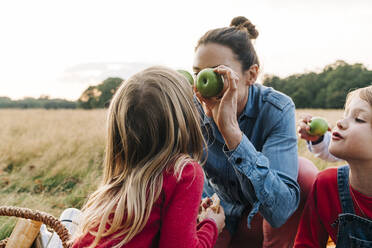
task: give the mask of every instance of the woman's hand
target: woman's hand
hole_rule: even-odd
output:
[[[203,104],[205,112],[207,116],[212,117],[222,135],[229,150],[233,150],[238,146],[240,142],[242,137],[242,133],[238,124],[237,117],[237,102],[238,98],[237,85],[239,81],[239,77],[233,70],[226,66],[221,65],[213,69],[215,72],[219,74],[223,77],[224,84],[224,88],[222,92],[219,96],[211,98],[205,98],[194,88],[196,95],[201,103]]]
[[[312,135],[311,135],[308,133],[310,130],[309,122],[311,121],[312,117],[310,114],[305,114],[303,118],[299,120],[298,128],[298,132],[301,138],[308,141],[314,142],[318,140],[319,140],[320,136]],[[328,128],[329,131],[332,129]]]

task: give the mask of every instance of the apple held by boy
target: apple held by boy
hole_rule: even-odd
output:
[[[205,68],[198,73],[196,80],[196,87],[198,91],[204,97],[212,97],[216,96],[222,91],[224,87],[224,83],[221,75],[217,74],[212,68]]]
[[[313,117],[309,123],[310,129],[308,132],[310,135],[317,136],[321,136],[325,134],[327,132],[328,128],[328,124],[326,120],[320,117]]]

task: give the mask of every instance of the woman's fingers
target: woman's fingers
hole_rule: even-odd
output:
[[[217,99],[213,98],[207,98],[202,96],[200,92],[197,92],[196,95],[199,99],[202,102],[206,103],[208,105],[213,105],[217,103],[218,101]]]
[[[200,102],[204,102],[205,103],[209,106],[213,106],[221,100],[228,88],[231,91],[237,90],[237,83],[239,79],[238,75],[230,68],[224,65],[221,65],[213,69],[216,73],[222,76],[224,83],[224,87],[220,94],[218,96],[205,98],[199,93],[195,85],[194,88],[193,86],[194,91]]]
[[[224,103],[225,105],[227,102],[233,112],[235,111],[233,111],[236,106],[237,94],[236,95],[237,89],[237,85],[239,78],[237,74],[230,68],[226,66],[222,65],[221,65],[216,68],[213,70],[217,73],[218,73],[222,75],[224,80],[224,90],[222,94],[221,101],[225,102]],[[236,115],[236,112],[232,114]]]
[[[201,95],[200,92],[196,92],[195,94],[196,96],[199,100],[199,102],[204,103],[207,108],[211,110],[215,105],[216,104],[217,104],[219,100],[215,98],[206,98]]]
[[[214,71],[222,76],[224,80],[224,88],[226,91],[226,88],[233,90],[236,90],[237,88],[237,83],[239,79],[238,75],[230,68],[226,66],[222,65],[220,65],[214,69]]]

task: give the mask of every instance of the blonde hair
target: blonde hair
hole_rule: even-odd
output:
[[[108,133],[105,156],[103,181],[100,186],[88,199],[84,207],[78,236],[89,233],[96,237],[90,247],[96,246],[102,238],[117,232],[112,238],[124,237],[115,247],[119,247],[127,243],[145,227],[154,204],[160,196],[162,187],[164,170],[174,170],[174,174],[179,178],[185,165],[193,160],[200,161],[203,156],[203,149],[206,145],[200,126],[200,118],[193,101],[193,94],[192,89],[186,79],[177,72],[168,68],[158,66],[149,68],[134,75],[123,83],[115,94],[109,108],[108,115]],[[107,224],[111,226],[107,229]]]
[[[360,97],[363,100],[369,103],[369,104],[372,108],[372,85],[365,87],[354,90],[348,93],[345,104],[345,109],[348,107],[352,99],[356,96]]]

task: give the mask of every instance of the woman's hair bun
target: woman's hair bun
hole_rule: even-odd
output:
[[[246,17],[242,16],[238,16],[234,18],[233,18],[230,24],[230,27],[235,27],[239,29],[244,29],[248,32],[250,39],[255,39],[257,38],[259,33],[258,32],[255,27]]]

